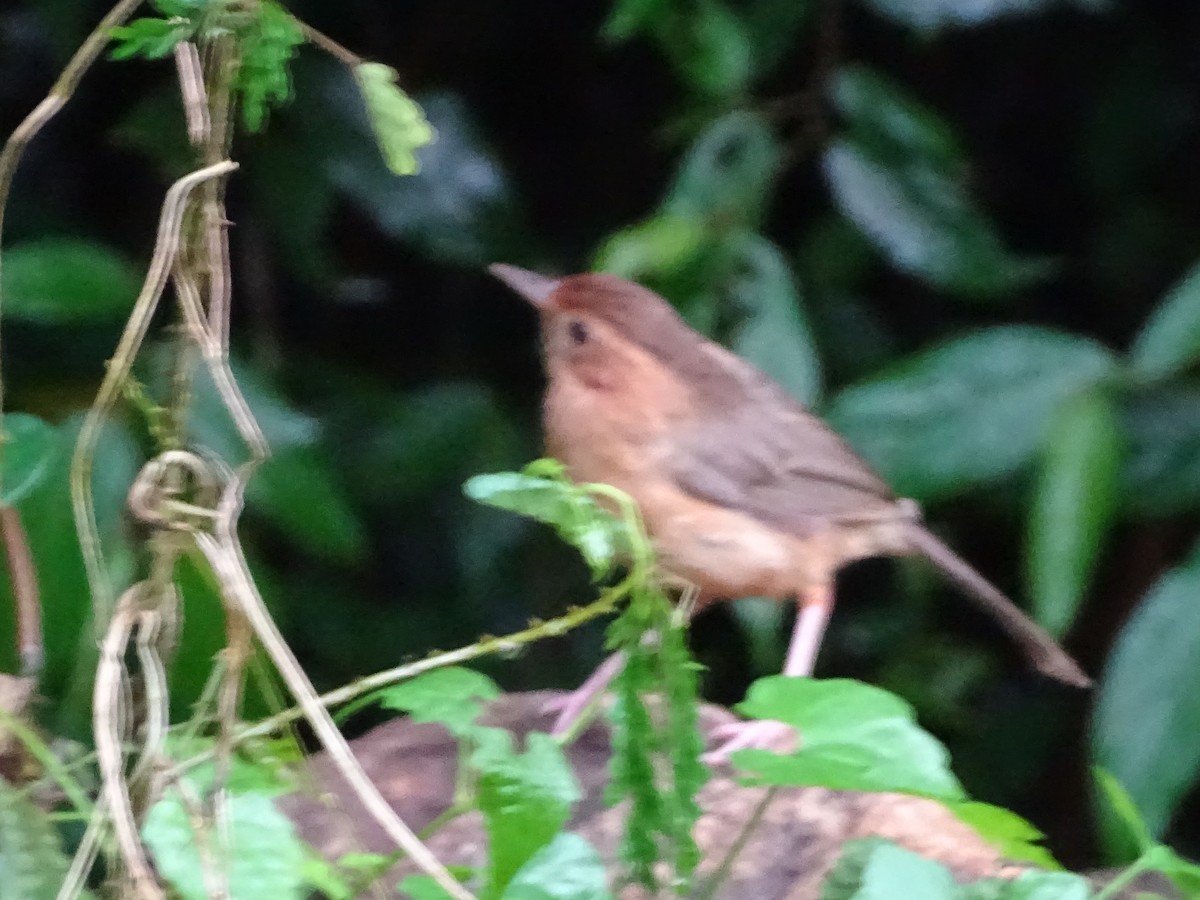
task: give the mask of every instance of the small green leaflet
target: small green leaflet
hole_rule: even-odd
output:
[[[436,133],[427,120],[420,106],[398,86],[398,73],[390,67],[379,63],[362,63],[354,68],[354,73],[383,156],[388,168],[397,175],[414,175],[420,170],[420,164],[415,151],[436,139]]]
[[[238,35],[242,58],[236,81],[236,88],[242,99],[242,119],[248,131],[259,132],[265,123],[269,108],[290,100],[292,93],[289,65],[296,53],[296,48],[306,41],[297,21],[283,8],[270,0],[262,0],[258,5],[258,17],[249,25],[239,30]]]
[[[475,501],[523,514],[554,527],[561,538],[581,552],[597,581],[610,573],[617,559],[629,545],[629,536],[623,523],[602,507],[585,488],[574,484],[567,479],[562,464],[552,460],[536,460],[519,473],[510,472],[475,476],[464,484],[464,493]]]
[[[569,818],[571,810],[580,797],[580,791],[572,771],[556,741],[547,734],[536,732],[528,734],[524,753],[514,752],[511,734],[499,729],[481,729],[475,734],[479,742],[469,761],[478,772],[478,804],[484,818],[489,844],[485,897],[489,900],[502,894],[519,870],[552,841]]]
[[[176,45],[183,41],[190,40],[195,32],[195,25],[187,19],[137,18],[126,25],[112,28],[109,34],[115,42],[109,57],[115,60],[125,60],[138,57],[154,60],[164,58],[172,53]]]
[[[455,736],[461,738],[469,733],[485,702],[500,697],[500,689],[493,681],[483,674],[462,667],[447,667],[430,671],[408,681],[384,689],[375,694],[383,707],[407,711],[415,722],[440,722]]]
[[[737,711],[755,718],[774,719],[796,727],[804,736],[798,751],[786,757],[762,750],[744,750],[734,754],[733,761],[756,783],[787,785],[819,785],[835,789],[904,792],[945,800],[965,799],[964,792],[948,766],[948,754],[943,745],[917,725],[911,705],[884,690],[845,679],[818,680],[775,676],[756,681]]]

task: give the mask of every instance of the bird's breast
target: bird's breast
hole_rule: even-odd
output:
[[[645,483],[663,470],[671,428],[687,408],[686,386],[665,377],[653,366],[629,367],[602,381],[587,379],[570,370],[552,372],[544,403],[544,426],[548,452],[565,463],[576,481],[599,481],[614,485],[638,499]]]

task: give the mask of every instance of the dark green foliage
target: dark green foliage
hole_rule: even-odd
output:
[[[1096,342],[1073,335],[1025,326],[1008,326],[979,331],[911,356],[894,368],[840,393],[829,409],[830,421],[885,475],[900,494],[928,500],[949,496],[1011,475],[1028,466],[1038,456],[1065,404],[1078,394],[1092,389],[1114,376],[1116,367],[1112,353]]]
[[[686,646],[684,628],[659,589],[651,585],[640,585],[632,593],[627,608],[609,627],[606,646],[626,654],[625,666],[613,685],[618,699],[612,717],[613,756],[607,798],[611,804],[627,799],[631,805],[621,850],[631,880],[656,890],[660,878],[653,868],[662,861],[669,865],[675,890],[685,890],[700,858],[691,830],[700,813],[694,797],[708,776],[698,758],[703,748],[698,729],[696,667]]]

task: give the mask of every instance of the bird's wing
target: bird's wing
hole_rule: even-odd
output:
[[[862,461],[842,438],[755,371],[725,370],[737,385],[716,399],[705,403],[699,416],[678,426],[672,435],[669,463],[674,481],[687,493],[718,505],[743,511],[760,520],[800,536],[831,524],[873,521],[897,516],[896,500],[888,486]]]

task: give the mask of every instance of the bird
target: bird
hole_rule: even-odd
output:
[[[848,563],[874,556],[923,556],[996,619],[1042,674],[1080,688],[1092,683],[1079,665],[1005,595],[924,526],[917,503],[898,496],[844,439],[753,365],[691,328],[667,300],[645,287],[611,274],[587,273],[556,278],[497,262],[488,271],[537,309],[547,381],[543,407],[545,447],[576,483],[604,482],[626,493],[637,503],[661,567],[671,578],[694,586],[696,611],[717,600],[760,595],[796,603],[797,613],[783,669],[785,675],[810,676],[833,607],[835,574]],[[725,730],[728,741],[708,756],[720,762],[737,749],[794,742],[795,733],[777,723],[755,722]],[[608,659],[564,705],[554,732],[563,732],[620,669],[619,656]]]

